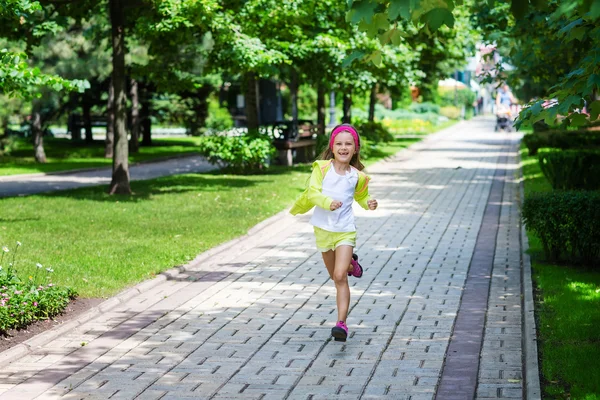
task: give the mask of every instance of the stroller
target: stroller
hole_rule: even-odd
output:
[[[512,113],[510,107],[502,106],[497,109],[496,115],[496,119],[495,132],[502,130],[508,132],[512,132],[512,124],[513,120]]]

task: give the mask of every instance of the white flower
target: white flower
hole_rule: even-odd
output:
[[[49,273],[54,272],[54,270],[50,268],[46,268],[46,271],[51,272]]]
[[[39,269],[41,269],[43,267],[42,264],[38,263],[36,263],[36,267]]]
[[[9,251],[8,247],[5,246],[1,249],[6,253],[10,252]]]
[[[20,246],[23,244],[19,241],[16,242],[18,248]]]

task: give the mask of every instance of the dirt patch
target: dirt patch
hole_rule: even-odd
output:
[[[75,318],[81,314],[106,300],[101,298],[78,298],[71,301],[63,313],[49,320],[37,321],[30,325],[26,328],[18,330],[9,330],[6,336],[0,335],[0,352],[4,351],[31,338],[36,335],[49,330],[55,327],[63,324]]]

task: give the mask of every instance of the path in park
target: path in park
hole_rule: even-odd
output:
[[[63,172],[59,173],[0,176],[0,198],[27,195],[52,191],[70,189],[87,186],[104,185],[110,185],[113,170],[109,167],[73,172]],[[141,180],[152,179],[164,176],[188,173],[200,173],[214,170],[216,167],[207,162],[204,157],[197,155],[169,159],[162,161],[142,163],[130,166],[130,180]]]
[[[373,178],[371,190],[381,205],[375,213],[357,209],[359,238],[357,251],[365,271],[362,279],[351,278],[350,338],[344,343],[332,341],[329,336],[335,320],[335,291],[316,249],[307,216],[297,218],[282,213],[253,229],[248,235],[199,256],[182,271],[173,271],[107,302],[95,318],[65,330],[53,340],[30,341],[31,353],[11,361],[0,353],[0,399],[289,399],[444,399],[538,398],[536,353],[526,352],[532,337],[527,330],[531,314],[522,310],[530,295],[528,268],[523,269],[518,204],[519,188],[517,150],[518,134],[494,133],[492,119],[479,119],[455,125],[368,169]]]

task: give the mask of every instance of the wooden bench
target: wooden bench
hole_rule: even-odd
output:
[[[70,114],[68,118],[67,127],[67,133],[71,134],[71,137],[75,140],[79,140],[81,137],[81,131],[85,126],[85,121],[82,115],[78,114]],[[108,122],[107,116],[98,115],[94,115],[90,117],[91,127],[107,127]]]
[[[278,159],[280,164],[287,166],[291,166],[294,162],[311,162],[316,156],[315,152],[317,140],[316,139],[317,126],[311,120],[299,120],[295,123],[292,121],[282,121],[274,123],[270,127],[273,138],[273,144],[278,151]]]

